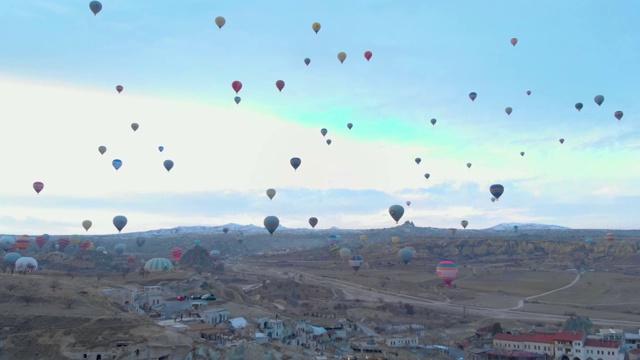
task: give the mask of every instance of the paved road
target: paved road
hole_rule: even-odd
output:
[[[378,289],[370,288],[358,284],[336,279],[325,278],[295,269],[287,269],[288,272],[303,275],[302,282],[341,290],[347,299],[369,300],[382,298],[383,302],[403,302],[418,306],[462,314],[463,305],[426,299],[410,295],[400,294]],[[511,319],[528,320],[544,322],[564,322],[569,316],[530,312],[516,311],[523,306],[517,306],[513,308],[489,308],[477,306],[466,305],[467,314],[496,319]],[[242,263],[233,266],[236,271],[253,274],[278,276],[278,271],[265,267]],[[640,327],[640,321],[614,320],[589,318],[596,325]],[[528,299],[544,295],[571,287],[580,279],[580,273],[572,283],[551,291],[529,297]]]

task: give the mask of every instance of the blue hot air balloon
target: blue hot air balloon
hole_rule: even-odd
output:
[[[89,5],[90,9],[94,15],[94,16],[102,10],[102,4],[98,1],[91,1]]]
[[[117,170],[122,166],[122,161],[119,159],[114,159],[112,162],[113,167]]]
[[[163,146],[159,146],[158,149],[160,152],[163,152],[164,148]]]
[[[122,215],[118,215],[113,218],[113,223],[116,228],[119,232],[125,227],[128,221],[126,217]]]

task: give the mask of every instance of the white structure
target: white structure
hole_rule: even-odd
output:
[[[257,319],[258,325],[258,329],[265,333],[268,338],[273,339],[281,339],[285,337],[285,331],[284,324],[282,320],[277,320],[265,318]]]
[[[145,286],[143,291],[144,297],[144,304],[149,308],[155,310],[160,310],[165,306],[164,298],[162,294],[162,286]]]
[[[418,336],[410,336],[408,337],[401,337],[385,338],[385,343],[387,346],[394,347],[411,347],[416,346],[419,344],[418,340]]]
[[[608,340],[590,339],[586,339],[584,343],[584,355],[580,360],[624,360],[624,352],[622,346],[622,341],[618,340]]]
[[[219,308],[203,310],[199,311],[200,316],[204,321],[205,323],[214,324],[218,324],[226,322],[229,320],[229,311],[225,309]]]

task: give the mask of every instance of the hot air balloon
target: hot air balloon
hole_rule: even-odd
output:
[[[173,168],[174,164],[175,163],[171,160],[165,160],[163,163],[163,164],[165,168],[168,172]]]
[[[519,228],[519,226],[518,225],[514,225],[513,228],[515,233],[517,233]]]
[[[425,173],[424,176],[427,180],[428,179],[430,178],[430,174],[429,173]]]
[[[225,17],[219,16],[215,18],[215,23],[219,28],[220,29],[225,25],[226,21]]]
[[[400,240],[399,237],[395,236],[394,235],[391,239],[391,242],[395,245],[397,245],[398,244]]]
[[[232,89],[238,94],[239,92],[242,88],[242,84],[241,82],[236,80],[232,82]]]
[[[90,220],[84,220],[82,223],[83,228],[87,231],[91,228],[92,224],[92,221]]]
[[[104,146],[100,146],[99,145],[98,150],[102,155],[106,152],[107,148]]]
[[[237,105],[238,104],[241,102],[241,97],[237,96],[235,98],[234,96],[234,101]]]
[[[496,199],[495,197],[491,197],[490,201],[491,200],[493,203],[497,200]]]
[[[344,260],[348,259],[351,255],[352,251],[348,248],[341,248],[339,252],[340,257]]]
[[[521,151],[523,152],[520,152],[520,155],[523,156],[525,155],[525,152]]]
[[[279,225],[279,221],[278,217],[274,216],[266,216],[263,222],[264,226],[269,232],[272,236]]]
[[[169,259],[163,258],[152,258],[145,263],[144,268],[145,271],[155,272],[158,271],[167,271],[172,270],[173,266],[173,265]]]
[[[327,145],[331,145],[332,141],[331,139],[327,139],[326,141]]]
[[[276,88],[281,92],[283,89],[285,85],[285,82],[282,80],[277,80],[275,84],[276,84]]]
[[[403,264],[407,264],[411,261],[414,256],[415,252],[410,249],[406,247],[398,251],[398,255],[403,263]]]
[[[339,52],[337,56],[338,60],[342,63],[345,61],[347,56],[345,52]]]
[[[314,228],[315,228],[315,227],[318,223],[318,219],[315,217],[310,217],[308,221],[311,227]]]
[[[361,235],[360,234],[359,239],[362,243],[366,242],[367,238],[367,236],[365,235]]]
[[[327,236],[326,240],[331,249],[340,250],[338,246],[337,249],[336,249],[336,245],[340,242],[341,238],[340,236],[333,234],[328,236]]]
[[[605,240],[608,242],[613,242],[615,239],[615,235],[612,233],[607,233],[605,236]]]
[[[123,254],[126,248],[127,247],[123,244],[118,244],[114,247],[114,252],[115,250],[116,254],[121,255]]]
[[[430,121],[431,124],[434,125],[438,122],[437,121],[435,118],[432,118]]]
[[[112,165],[117,171],[122,165],[122,161],[119,159],[115,159],[112,161]]]
[[[271,188],[269,189],[267,189],[266,192],[267,196],[271,199],[273,199],[273,198],[276,194],[276,190]]]
[[[4,255],[3,261],[4,260],[5,265],[12,269],[14,269],[15,265],[15,263],[18,259],[22,257],[22,255],[16,252],[9,252]]]
[[[417,157],[417,159],[416,157],[414,161],[417,162],[415,163],[419,165],[421,162],[421,158]]]
[[[143,237],[137,237],[136,239],[136,243],[138,247],[142,247],[146,241],[147,240]]]
[[[353,126],[353,124],[352,123],[348,123],[347,126],[348,129],[351,130]]]
[[[120,93],[123,91],[123,86],[121,85],[117,85],[116,88],[117,92]]]
[[[518,39],[514,37],[515,38],[511,38],[510,43],[515,47],[518,41]]]
[[[327,135],[326,134],[328,133],[328,131],[326,128],[322,128],[320,131],[323,137]]]
[[[503,185],[499,184],[494,184],[490,186],[490,192],[497,201],[503,193],[504,192],[504,188]]]
[[[6,252],[12,247],[15,245],[15,240],[13,237],[5,235],[0,238],[0,246],[2,246],[2,249]]]
[[[129,255],[127,259],[127,263],[130,265],[134,265],[135,264],[137,259],[136,258],[134,255]]]
[[[220,251],[218,250],[211,250],[209,254],[210,257],[213,262],[217,262],[219,259],[221,255]]]
[[[313,31],[317,34],[320,30],[321,28],[321,24],[318,22],[314,22],[312,25],[312,27]]]
[[[35,240],[38,247],[39,248],[41,249],[46,243],[47,242],[47,238],[44,237],[46,236],[41,235],[40,236],[36,236]]]
[[[564,138],[560,138],[559,140],[560,144],[563,144],[565,142]]]
[[[198,239],[194,241],[194,245],[195,247],[199,247],[201,244],[201,240]]]
[[[472,164],[470,163],[468,163],[466,164],[467,168],[471,168]]]
[[[22,252],[26,250],[29,246],[31,242],[29,236],[27,235],[22,235],[16,239],[15,244],[16,248]]]
[[[526,92],[528,96],[531,95],[531,91],[529,90]]]
[[[580,102],[579,102],[575,104],[575,108],[579,111],[583,108],[583,104]]]
[[[599,107],[604,101],[604,96],[602,95],[598,95],[594,97],[594,101]]]
[[[118,215],[113,218],[113,224],[119,232],[126,226],[128,221],[126,217],[122,215]]]
[[[621,120],[621,119],[623,116],[623,112],[621,111],[616,111],[614,114],[614,115],[617,120]]]
[[[223,233],[227,234],[229,230],[229,228],[228,227],[224,227],[223,229]]]
[[[290,159],[290,163],[294,170],[298,170],[297,169],[301,164],[301,159],[297,157],[294,157]]]
[[[98,14],[102,9],[102,5],[100,1],[91,1],[89,4],[90,9],[94,15],[94,16]]]
[[[174,247],[171,251],[172,257],[173,257],[175,261],[179,261],[183,253],[182,249],[178,247]]]
[[[411,201],[407,201],[405,202],[407,206],[410,206],[411,205]]]
[[[64,251],[69,244],[70,243],[70,239],[67,237],[62,237],[57,240],[57,244],[61,252],[65,252]]]
[[[349,266],[351,266],[354,270],[357,274],[357,272],[362,265],[363,264],[363,260],[362,256],[358,255],[353,255],[348,259]]]
[[[463,220],[462,219],[461,224],[464,229],[466,229],[467,225],[468,227],[468,222],[467,220]]]
[[[135,133],[135,130],[136,132],[139,127],[139,124],[137,123],[133,123],[132,122],[131,127]]]
[[[457,264],[451,261],[441,261],[437,266],[436,270],[439,277],[444,281],[446,286],[451,286],[451,282],[457,277],[458,273],[458,268]]]
[[[304,61],[304,63],[308,66],[310,63],[311,62],[310,58],[305,58]]]
[[[470,94],[468,95],[471,100],[474,101],[475,101],[476,97],[477,97],[477,93],[475,92],[470,92],[472,93],[468,93]]]
[[[159,146],[158,148],[159,152],[163,152],[164,148],[163,146]]]
[[[38,264],[37,260],[31,257],[21,257],[16,260],[16,261],[14,266],[16,271],[24,273],[29,272],[35,272],[38,268]]]
[[[38,194],[43,190],[44,186],[43,182],[37,181],[33,183],[33,188],[36,192]]]
[[[509,115],[512,113],[512,108],[510,107],[506,107],[505,110],[506,114]]]
[[[388,210],[391,217],[395,220],[397,225],[398,222],[402,217],[404,213],[404,208],[400,205],[392,205]]]
[[[370,51],[365,51],[364,56],[367,61],[369,61],[370,60],[372,56],[372,52]]]

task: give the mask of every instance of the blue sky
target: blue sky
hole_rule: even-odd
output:
[[[463,4],[418,1],[228,2],[212,5],[210,1],[103,1],[103,10],[95,17],[85,2],[27,0],[0,3],[0,31],[5,35],[0,40],[0,91],[6,103],[0,111],[7,127],[0,151],[6,155],[5,172],[12,174],[0,192],[0,233],[80,233],[82,219],[94,221],[93,233],[113,233],[111,218],[120,213],[130,217],[126,232],[184,225],[217,225],[227,222],[261,224],[265,215],[278,215],[285,227],[304,227],[309,216],[319,217],[319,228],[380,228],[394,225],[387,213],[388,206],[412,200],[405,217],[420,226],[456,227],[465,218],[472,228],[488,227],[500,222],[546,222],[578,228],[638,228],[632,215],[639,213],[640,142],[635,85],[640,81],[636,65],[640,58],[639,26],[634,17],[640,8],[635,2],[567,1],[492,1]],[[491,204],[488,187],[495,182],[506,186],[501,201]],[[231,81],[242,80],[241,104],[235,105]],[[296,173],[287,165],[291,156],[300,156],[304,163]],[[37,197],[31,186],[34,181],[44,181],[45,189]],[[160,164],[169,157],[177,163],[169,174]],[[323,126],[334,143],[327,147],[319,131]],[[109,165],[116,156],[125,163],[117,172]],[[263,192],[270,186],[279,190],[271,202]],[[214,23],[215,16],[224,16],[227,24],[220,30]],[[287,83],[281,94],[274,87],[279,78]],[[598,108],[592,97],[603,94],[606,101]],[[343,65],[335,58],[340,50],[348,54]],[[310,27],[316,20],[323,26],[317,35]],[[96,148],[105,144],[110,149],[101,157]],[[617,109],[625,112],[621,122],[612,116]],[[135,134],[128,126],[134,121],[141,125]],[[362,54],[369,49],[374,55],[369,63]],[[474,103],[467,98],[471,90],[479,94]],[[581,113],[574,109],[576,101],[585,104]],[[114,90],[119,83],[126,89],[120,95]],[[514,36],[520,41],[514,48],[508,41]],[[503,110],[508,106],[514,109],[509,117]],[[158,144],[167,147],[160,155]]]

